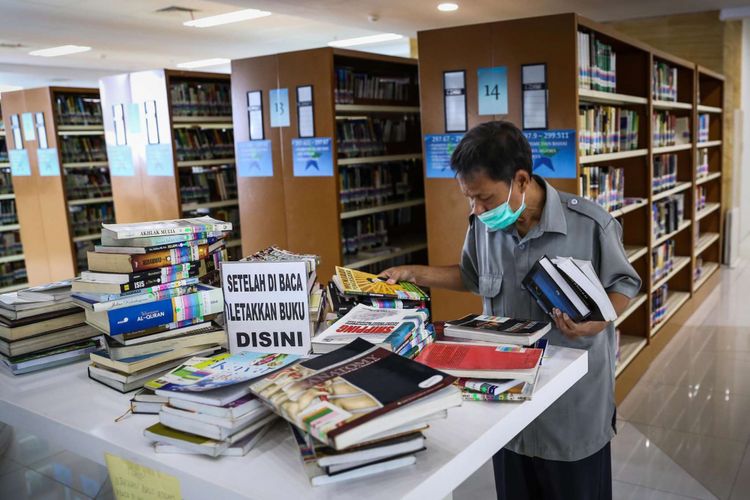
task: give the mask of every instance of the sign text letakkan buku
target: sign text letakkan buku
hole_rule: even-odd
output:
[[[230,352],[234,353],[243,351],[306,354],[310,352],[311,331],[309,313],[309,295],[305,262],[225,262],[222,266],[225,318]]]

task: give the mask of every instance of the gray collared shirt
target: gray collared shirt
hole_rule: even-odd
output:
[[[628,261],[623,247],[621,226],[608,212],[589,200],[556,190],[539,177],[534,177],[546,190],[546,198],[540,221],[521,239],[514,225],[505,230],[491,231],[475,217],[471,218],[460,262],[461,275],[467,289],[482,296],[484,314],[545,321],[551,320],[522,286],[522,280],[537,260],[546,255],[550,257],[571,257],[591,261],[606,291],[620,293],[632,299],[640,289],[641,280]],[[594,336],[569,339],[554,327],[546,336],[550,344],[589,350],[588,373],[508,444],[507,448],[520,454],[552,460],[573,461],[588,457],[606,445],[614,435],[613,422],[615,408],[614,391],[616,344],[614,323],[609,323],[602,332]]]

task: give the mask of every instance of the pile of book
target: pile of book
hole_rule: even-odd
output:
[[[246,352],[235,354],[223,354],[208,358],[193,358],[166,374],[145,384],[145,389],[154,391],[154,396],[166,398],[167,403],[159,406],[159,423],[148,427],[143,433],[153,441],[156,453],[186,453],[203,454],[215,457],[221,455],[244,455],[255,445],[276,418],[275,414],[250,392],[250,381],[285,367],[298,360],[298,356],[282,354],[265,354]]]
[[[326,312],[328,292],[317,281],[317,267],[320,261],[320,256],[309,254],[299,254],[272,246],[241,259],[241,262],[304,262],[307,270],[307,288],[309,295],[309,307],[310,331],[315,332],[324,321]]]
[[[89,354],[100,348],[100,332],[86,324],[84,315],[71,299],[71,281],[62,281],[0,295],[0,358],[13,374],[21,374],[70,363],[88,358]]]
[[[653,116],[653,138],[652,136],[653,147],[663,147],[683,144],[687,144],[691,142],[690,121],[690,117],[681,116],[679,117],[673,113],[668,111],[654,111]]]
[[[427,347],[415,360],[459,377],[456,383],[461,389],[463,399],[474,401],[524,401],[532,398],[546,341],[542,338],[550,329],[550,323],[484,315],[471,314],[457,320],[446,322],[442,332],[442,339]]]
[[[709,135],[710,115],[708,114],[702,113],[698,115],[698,142],[705,142],[709,141]]]
[[[425,448],[421,433],[433,420],[446,417],[448,409],[461,404],[460,390],[453,385],[454,378],[446,374],[378,347],[362,339],[357,339],[343,347],[315,358],[299,362],[250,384],[251,391],[293,426],[305,470],[312,484],[317,485],[359,477],[412,464],[416,459],[415,453]]]
[[[102,243],[88,254],[89,269],[73,282],[73,301],[84,309],[86,321],[104,334],[105,349],[92,353],[89,374],[91,378],[122,392],[126,392],[142,387],[145,382],[174,367],[192,356],[212,354],[226,345],[226,333],[212,321],[223,311],[223,294],[221,289],[206,283],[219,283],[219,262],[225,260],[224,235],[233,225],[208,217],[129,224],[102,225]]]

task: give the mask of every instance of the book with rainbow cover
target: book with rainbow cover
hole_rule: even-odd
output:
[[[428,294],[417,285],[410,282],[399,282],[395,284],[388,284],[386,278],[354,269],[345,268],[337,266],[333,279],[339,289],[346,295],[362,295],[372,297],[390,298],[394,299],[409,300],[426,301],[430,299]]]

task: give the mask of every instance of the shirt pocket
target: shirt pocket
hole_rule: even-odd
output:
[[[479,277],[479,293],[482,298],[483,304],[483,313],[489,315],[502,315],[501,306],[501,299],[500,295],[502,290],[503,274],[486,274]]]

